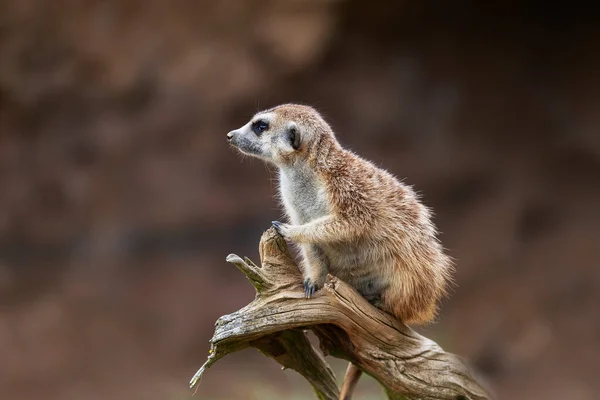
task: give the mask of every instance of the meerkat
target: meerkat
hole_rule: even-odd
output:
[[[305,295],[309,299],[323,287],[328,273],[348,283],[375,306],[393,315],[407,324],[423,324],[431,321],[436,315],[438,300],[446,294],[453,267],[451,260],[444,252],[428,208],[422,204],[414,190],[389,173],[341,146],[330,126],[314,108],[305,105],[285,104],[258,113],[244,126],[227,134],[229,143],[243,153],[266,161],[279,169],[279,195],[290,223],[272,222],[277,232],[286,239],[300,246],[302,256],[301,265]],[[350,363],[343,384],[340,399],[349,399],[362,371]]]

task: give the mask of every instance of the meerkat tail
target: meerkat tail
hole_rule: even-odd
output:
[[[340,400],[351,400],[354,390],[363,372],[358,367],[351,363],[350,363],[346,371],[340,394]]]

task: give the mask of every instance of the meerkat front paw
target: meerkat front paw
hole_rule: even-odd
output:
[[[286,224],[284,224],[279,221],[272,221],[272,225],[275,229],[279,235],[284,236],[282,233],[282,226]]]
[[[315,292],[317,292],[321,287],[318,283],[314,282],[309,278],[306,278],[303,283],[304,287],[305,295],[306,298],[311,298]]]
[[[279,235],[280,235],[285,239],[292,240],[292,226],[281,222],[279,221],[272,221],[272,225],[275,229]]]
[[[317,292],[324,287],[326,279],[326,273],[325,275],[317,278],[313,278],[309,277],[305,278],[303,283],[305,295],[306,298],[311,298]]]

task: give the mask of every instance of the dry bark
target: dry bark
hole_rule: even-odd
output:
[[[309,300],[304,297],[301,275],[282,238],[271,228],[263,234],[260,244],[261,267],[246,259],[231,254],[226,259],[237,266],[247,277],[256,289],[256,299],[239,311],[218,318],[208,359],[191,380],[190,386],[195,387],[204,372],[215,362],[229,353],[249,347],[255,347],[285,367],[296,370],[311,383],[319,399],[336,400],[339,395],[336,379],[323,354],[341,358],[352,362],[381,383],[390,399],[487,399],[491,397],[474,378],[471,371],[459,357],[443,351],[436,343],[418,334],[396,319],[372,306],[352,288],[337,278],[329,276],[325,287]],[[312,346],[305,334],[305,329],[311,329],[319,339],[322,353]]]

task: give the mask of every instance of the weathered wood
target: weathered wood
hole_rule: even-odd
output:
[[[473,377],[471,372],[460,358],[444,351],[434,342],[418,334],[396,319],[372,306],[352,288],[337,278],[329,276],[325,287],[309,300],[304,297],[301,275],[282,238],[271,228],[263,234],[260,244],[261,267],[235,255],[228,256],[227,261],[234,263],[248,278],[257,291],[256,299],[238,311],[220,318],[217,322],[208,359],[191,380],[190,386],[194,387],[207,368],[227,354],[249,347],[255,347],[285,367],[294,369],[305,377],[312,385],[320,399],[337,399],[339,395],[335,377],[323,356],[311,345],[302,329],[311,329],[319,339],[322,353],[349,360],[381,383],[390,399],[489,399],[489,394]]]

